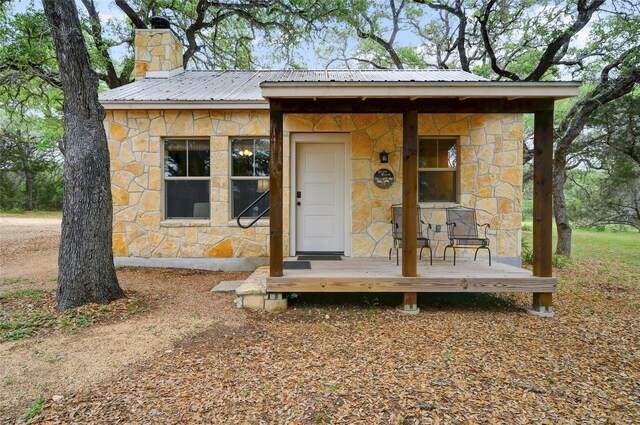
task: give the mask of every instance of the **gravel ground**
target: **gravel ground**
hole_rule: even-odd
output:
[[[57,275],[57,260],[61,222],[60,218],[38,218],[0,217],[0,281],[8,278],[21,277],[32,281],[37,280],[42,276],[49,277]]]

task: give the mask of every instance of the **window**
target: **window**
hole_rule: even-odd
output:
[[[179,140],[173,139],[164,141],[164,185],[165,219],[183,219],[187,218],[202,219],[208,219],[210,215],[210,145],[209,140]]]
[[[452,138],[421,138],[419,141],[418,171],[418,198],[419,202],[456,202],[457,198],[457,140]]]
[[[239,214],[265,192],[269,189],[269,172],[270,142],[269,139],[231,139],[231,181],[232,203],[231,210],[232,218],[237,218]],[[243,217],[256,217],[269,206],[269,200],[267,195],[249,211],[245,213]]]

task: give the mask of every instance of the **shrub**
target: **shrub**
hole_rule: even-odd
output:
[[[522,261],[524,264],[533,265],[533,251],[531,245],[531,244],[528,238],[522,237],[521,244],[521,253]]]

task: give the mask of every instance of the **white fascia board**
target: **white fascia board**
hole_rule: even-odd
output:
[[[513,98],[553,98],[558,99],[578,96],[579,83],[529,84],[498,84],[489,82],[468,84],[453,84],[449,83],[441,84],[392,84],[387,82],[383,83],[350,85],[325,83],[321,85],[315,84],[261,83],[263,97],[267,98],[413,98],[500,98],[504,97]]]
[[[170,110],[269,110],[269,103],[264,101],[246,102],[189,102],[187,101],[183,102],[173,101],[169,102],[151,101],[100,101],[105,110],[147,110],[151,109]]]
[[[145,77],[142,79],[164,79],[168,78],[184,73],[184,69],[182,66],[169,71],[164,70],[162,71],[147,71]]]

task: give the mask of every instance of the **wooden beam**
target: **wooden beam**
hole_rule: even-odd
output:
[[[552,293],[533,293],[533,306],[534,310],[539,310],[542,308],[546,308],[553,307],[553,297]]]
[[[271,107],[270,112],[270,176],[269,180],[270,188],[269,198],[270,212],[270,276],[275,277],[283,276],[283,115],[282,111]]]
[[[281,110],[285,113],[400,113],[410,110],[415,110],[419,113],[530,113],[538,111],[553,110],[554,98],[522,98],[509,100],[504,98],[468,98],[464,99],[450,98],[417,98],[412,100],[405,98],[338,98],[320,98],[313,101],[302,99],[270,99],[271,107]]]
[[[417,305],[417,292],[405,292],[403,295],[403,305],[408,306],[412,306]]]
[[[414,110],[409,110],[404,112],[403,117],[403,147],[402,168],[403,172],[402,189],[402,274],[406,277],[413,277],[417,276],[417,259],[416,255],[417,235],[417,183],[418,177],[417,173],[418,163],[418,113]]]
[[[553,117],[553,110],[536,112],[534,118],[534,163],[533,224],[533,249],[534,259],[533,272],[535,276],[548,277],[552,276],[552,195],[553,183],[552,179],[553,157],[553,132],[554,128]]]
[[[456,277],[384,277],[376,276],[346,277],[324,276],[320,274],[307,276],[301,276],[267,277],[267,292],[285,293],[290,292],[398,292],[408,294],[420,292],[430,292],[507,293],[511,292],[536,293],[543,295],[555,292],[557,279],[552,277],[545,278],[530,276],[500,276],[476,277],[470,276],[462,278]]]
[[[533,251],[534,257],[533,272],[534,276],[545,277],[552,277],[552,197],[553,181],[552,177],[553,159],[553,131],[554,127],[553,116],[553,110],[536,112],[534,118],[534,186],[533,219]],[[535,291],[533,295],[533,307],[535,311],[548,311],[552,304],[552,293]]]

